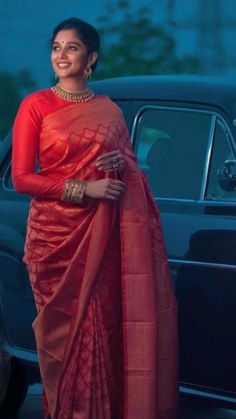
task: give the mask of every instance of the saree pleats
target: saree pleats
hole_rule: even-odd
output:
[[[73,413],[73,417],[84,418],[95,418],[100,417],[105,419],[112,417],[111,406],[113,406],[113,414],[118,411],[119,404],[121,400],[122,394],[121,388],[122,384],[122,374],[123,366],[121,362],[122,358],[122,330],[120,286],[120,273],[119,266],[120,262],[118,250],[118,240],[115,241],[117,235],[113,235],[113,240],[107,252],[107,260],[101,270],[89,302],[86,315],[79,332],[75,337],[71,355],[68,361],[64,376],[62,378],[60,405],[60,412],[73,412],[74,407],[78,405],[79,411]],[[68,398],[68,394],[74,395],[70,401]],[[108,266],[112,263],[111,267]]]
[[[101,97],[82,104],[74,104],[45,117],[42,125],[39,162],[42,175],[85,180],[97,180],[105,177],[96,167],[96,159],[100,154],[120,148],[126,157],[126,168],[124,174],[127,191],[119,202],[87,199],[82,206],[34,198],[32,202],[29,216],[25,255],[38,312],[34,325],[41,372],[48,407],[52,419],[175,419],[177,403],[177,358],[176,305],[169,273],[159,217],[145,179],[136,166],[120,111],[109,99]],[[113,172],[105,176],[118,177],[117,173]]]

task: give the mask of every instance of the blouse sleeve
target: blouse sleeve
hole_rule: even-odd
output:
[[[64,185],[64,180],[59,181],[50,176],[44,176],[35,172],[36,157],[37,157],[39,141],[39,135],[41,123],[41,118],[34,107],[31,105],[29,100],[24,99],[19,109],[14,123],[13,132],[12,167],[12,175],[14,187],[17,192],[28,194],[47,199],[60,199]]]

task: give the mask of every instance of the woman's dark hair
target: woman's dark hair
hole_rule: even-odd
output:
[[[79,18],[72,17],[63,21],[56,26],[53,31],[53,35],[51,41],[52,46],[58,32],[62,30],[72,29],[76,31],[78,36],[82,42],[86,45],[89,54],[95,52],[99,53],[100,45],[100,40],[99,35],[97,31],[93,26]],[[97,64],[97,60],[90,68],[94,71]]]

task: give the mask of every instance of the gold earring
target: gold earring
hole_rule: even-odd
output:
[[[91,67],[89,67],[85,69],[84,72],[84,78],[87,79],[91,77],[92,73],[92,71]]]

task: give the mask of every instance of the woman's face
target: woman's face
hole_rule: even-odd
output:
[[[73,78],[84,77],[84,71],[86,67],[90,65],[94,62],[93,58],[96,53],[88,54],[87,48],[85,44],[81,41],[77,34],[75,30],[71,29],[61,30],[56,36],[53,43],[52,47],[51,60],[53,68],[59,79],[64,78]]]

